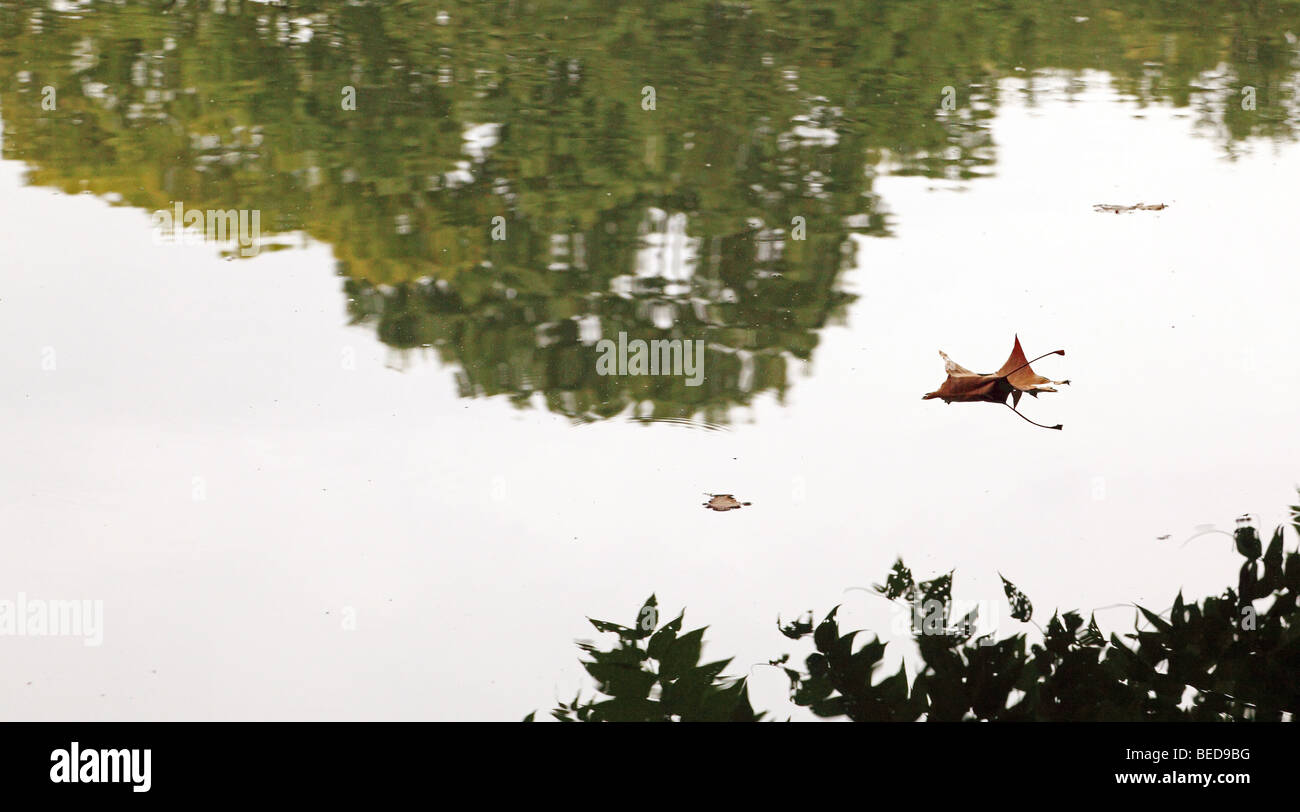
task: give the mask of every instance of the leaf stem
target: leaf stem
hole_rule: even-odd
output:
[[[1064,356],[1065,352],[1063,349],[1043,354],[1031,360],[1002,376],[999,376],[1005,378],[1041,359],[1051,355],[1060,355]]]
[[[1059,430],[1063,429],[1063,424],[1058,424],[1054,426],[1048,426],[1034,421],[1025,416],[1009,404],[1004,401],[1004,405],[1006,406],[1023,419],[1028,422],[1036,426],[1041,427],[1046,429]]]

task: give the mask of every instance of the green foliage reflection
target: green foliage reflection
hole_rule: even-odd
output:
[[[1229,152],[1247,135],[1292,140],[1297,119],[1291,31],[1300,31],[1300,6],[1277,2],[1078,2],[1066,8],[1030,0],[984,5],[958,0],[854,2],[618,2],[599,0],[450,0],[444,3],[291,0],[273,5],[242,0],[76,5],[0,0],[0,103],[4,118],[4,156],[29,163],[29,182],[77,193],[89,191],[150,212],[180,201],[196,209],[259,209],[264,231],[302,233],[333,246],[353,321],[374,325],[380,340],[404,352],[426,347],[459,370],[463,395],[505,395],[583,419],[605,418],[637,405],[659,417],[701,416],[717,424],[758,392],[786,393],[791,361],[811,359],[821,328],[843,317],[851,297],[838,288],[856,234],[888,237],[891,225],[874,187],[874,168],[887,159],[895,173],[976,181],[994,171],[997,155],[988,130],[1006,78],[1028,78],[1027,99],[1041,92],[1041,75],[1107,71],[1118,89],[1141,104],[1189,106]],[[596,325],[602,335],[707,341],[708,386],[693,390],[678,379],[598,378],[591,336]],[[1256,90],[1256,110],[1234,103],[1247,84]],[[57,110],[39,104],[43,87],[58,89]],[[955,89],[956,110],[940,109],[946,87]],[[345,88],[356,91],[355,111],[340,103]],[[492,239],[494,217],[505,226],[506,239]],[[654,88],[655,109],[643,108],[646,87]],[[798,217],[807,239],[791,238]]]
[[[890,599],[905,598],[920,608],[935,599],[943,606],[936,624],[916,623],[913,635],[922,663],[909,683],[906,665],[876,680],[887,646],[874,636],[859,645],[857,631],[843,633],[834,607],[819,623],[801,620],[779,628],[791,640],[811,640],[813,649],[799,669],[788,665],[789,654],[772,661],[790,680],[792,701],[820,717],[867,721],[1210,721],[1237,720],[1276,721],[1300,712],[1300,552],[1284,550],[1284,529],[1277,527],[1266,548],[1254,527],[1244,524],[1235,530],[1236,549],[1244,558],[1235,587],[1197,603],[1187,603],[1180,592],[1166,614],[1136,606],[1143,620],[1131,634],[1105,636],[1094,617],[1086,621],[1078,612],[1053,613],[1038,643],[1029,643],[1023,633],[1000,639],[972,636],[973,616],[949,623],[951,573],[918,585],[901,560],[877,592]],[[663,627],[621,627],[593,620],[598,630],[619,634],[621,646],[609,652],[583,643],[592,660],[584,664],[597,682],[597,697],[560,705],[552,715],[566,721],[756,720],[759,716],[748,702],[745,680],[719,677],[728,661],[698,665],[703,629],[679,638],[682,616]],[[1006,596],[1017,618],[1028,622],[1033,609],[1026,595],[1004,578]],[[1300,507],[1292,507],[1294,530],[1300,535]],[[679,657],[669,642],[690,639]],[[683,691],[692,701],[680,705]]]

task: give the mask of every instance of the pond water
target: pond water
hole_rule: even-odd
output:
[[[879,631],[897,658],[906,647],[895,606],[863,592],[901,556],[920,578],[955,570],[955,597],[1003,607],[1000,571],[1032,597],[1041,624],[1055,608],[1094,611],[1107,632],[1132,630],[1132,600],[1164,610],[1178,590],[1199,598],[1232,584],[1237,561],[1222,531],[1247,512],[1266,530],[1283,521],[1298,474],[1295,190],[1300,188],[1298,9],[1265,1],[1230,12],[1175,2],[1013,3],[993,14],[961,2],[828,4],[800,13],[778,3],[603,3],[225,3],[158,5],[0,2],[0,363],[1,529],[7,552],[0,597],[103,600],[102,646],[71,638],[5,636],[0,716],[12,719],[516,719],[586,689],[573,639],[596,637],[586,617],[630,623],[646,595],[708,630],[708,657],[735,657],[730,674],[794,650],[774,621],[843,603],[841,626]],[[1041,374],[1072,383],[1019,405],[1038,429],[996,405],[921,400],[945,379],[939,349],[977,372],[999,368],[1018,336]],[[599,339],[704,341],[703,378],[598,374]],[[258,211],[257,240],[166,240],[155,211]],[[798,719],[780,670],[751,669],[754,706]],[[753,503],[725,513],[700,507],[715,492]],[[1168,208],[1113,214],[1092,207],[1142,202]],[[998,634],[1038,632],[1003,615]]]

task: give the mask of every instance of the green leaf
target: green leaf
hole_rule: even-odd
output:
[[[777,617],[777,625],[780,632],[789,639],[800,639],[813,631],[813,612],[809,610],[803,615],[784,627],[781,623],[780,616]]]
[[[1033,606],[1028,596],[1024,593],[1004,576],[998,573],[1003,583],[1005,593],[1010,605],[1012,618],[1022,622],[1027,622],[1032,618]]]
[[[918,586],[925,601],[937,600],[945,604],[950,603],[953,571],[922,583]]]
[[[874,585],[875,590],[891,600],[897,599],[914,587],[914,583],[912,573],[904,564],[900,557],[893,566],[884,586]]]
[[[1267,550],[1263,556],[1265,571],[1264,578],[1270,590],[1279,588],[1284,584],[1285,578],[1283,568],[1283,528],[1279,526],[1275,530]]]
[[[1237,527],[1234,536],[1238,552],[1249,560],[1253,560],[1259,558],[1262,552],[1262,542],[1255,528],[1247,525]]]
[[[979,613],[979,606],[977,605],[959,621],[953,633],[954,638],[958,641],[964,642],[970,639],[974,632],[978,623]]]
[[[1300,592],[1300,553],[1292,552],[1286,553],[1286,562],[1283,583],[1285,587],[1293,592]]]
[[[653,593],[638,611],[636,627],[633,633],[633,639],[641,639],[652,634],[658,624],[658,609],[656,597]]]
[[[616,722],[644,722],[663,721],[665,715],[661,704],[647,699],[619,697],[597,703],[592,706],[592,718],[597,721]]]
[[[642,698],[647,697],[651,688],[658,680],[658,674],[622,664],[594,663],[584,663],[585,669],[598,684],[601,692],[610,696]]]
[[[1095,618],[1095,614],[1092,614],[1087,629],[1078,636],[1079,644],[1090,647],[1099,647],[1105,645],[1105,638],[1098,626]]]
[[[621,637],[632,631],[624,626],[606,621],[597,620],[588,618],[589,622],[600,632],[609,632],[618,633]]]
[[[874,687],[878,700],[890,706],[897,707],[904,705],[908,697],[908,682],[906,676],[905,664],[900,663],[900,667],[897,673],[883,680]]]
[[[1062,617],[1066,631],[1073,637],[1083,623],[1081,616],[1076,612],[1070,611],[1065,613]]]
[[[831,651],[835,643],[839,638],[838,624],[835,619],[839,606],[835,606],[818,626],[814,634],[814,644],[818,650],[824,653]]]
[[[654,633],[647,645],[647,653],[649,657],[658,660],[662,660],[674,641],[683,624],[684,612]]]
[[[1250,559],[1243,563],[1239,575],[1238,587],[1240,594],[1240,600],[1244,603],[1250,602],[1268,592],[1259,588],[1259,579],[1255,559]]]
[[[1161,617],[1139,605],[1137,608],[1148,621],[1158,630],[1162,633],[1167,635],[1173,633],[1173,627]]]
[[[703,634],[706,627],[691,631],[675,639],[668,648],[660,662],[660,676],[664,679],[676,679],[697,665],[701,651]]]
[[[843,716],[847,714],[847,699],[840,695],[810,703],[809,707],[816,716],[823,718],[827,718]]]

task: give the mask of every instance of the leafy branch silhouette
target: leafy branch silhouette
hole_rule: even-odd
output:
[[[1165,617],[1135,604],[1140,616],[1131,634],[1104,634],[1093,615],[1086,621],[1077,611],[1053,612],[1038,644],[1019,633],[1000,640],[973,637],[975,612],[950,625],[952,572],[918,584],[900,558],[876,593],[930,609],[912,631],[923,664],[909,683],[906,665],[873,683],[887,647],[876,635],[858,647],[859,631],[841,632],[836,605],[815,625],[811,612],[777,628],[790,640],[810,639],[814,649],[799,668],[790,667],[788,653],[767,663],[786,672],[792,701],[819,717],[869,721],[1247,721],[1277,721],[1300,713],[1300,610],[1300,551],[1284,551],[1284,527],[1276,527],[1266,548],[1254,526],[1239,524],[1234,534],[1236,551],[1245,559],[1237,574],[1237,586],[1197,603],[1187,603],[1180,591]],[[595,698],[560,704],[551,714],[562,721],[760,721],[764,716],[749,701],[746,679],[721,676],[731,660],[699,664],[705,628],[681,634],[684,614],[656,629],[653,595],[638,615],[641,624],[631,627],[592,620],[599,631],[618,635],[619,645],[609,650],[578,644],[592,659],[582,662],[597,684]],[[1017,586],[1000,574],[1014,620],[1032,623],[1033,603]],[[1300,535],[1300,505],[1291,506],[1293,528]]]

